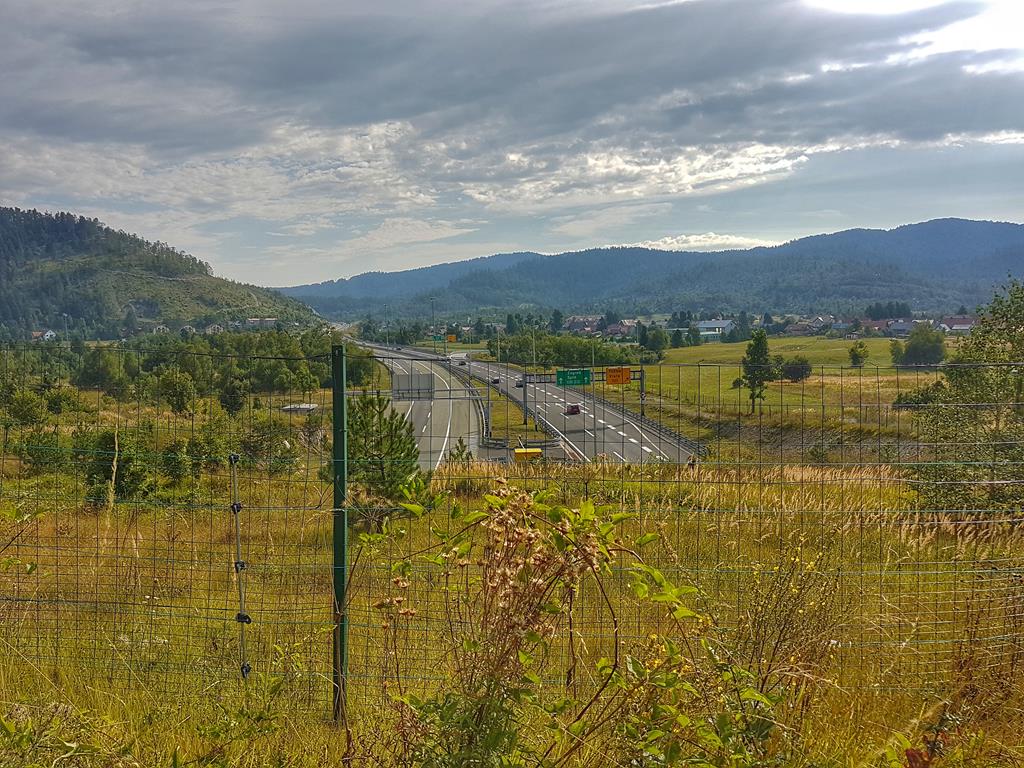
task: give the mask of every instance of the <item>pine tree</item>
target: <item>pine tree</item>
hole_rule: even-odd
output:
[[[363,484],[371,493],[388,498],[397,498],[402,485],[418,471],[418,451],[411,423],[399,412],[392,409],[390,399],[385,395],[366,393],[360,395],[352,404],[348,416],[349,479]]]
[[[742,380],[744,384],[750,391],[750,413],[754,414],[756,400],[763,399],[767,383],[774,379],[775,366],[769,352],[767,334],[763,329],[758,329],[753,333],[742,362]]]

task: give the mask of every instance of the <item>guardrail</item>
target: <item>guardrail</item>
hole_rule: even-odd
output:
[[[707,456],[710,452],[707,446],[694,439],[690,438],[663,424],[648,417],[624,408],[621,404],[616,403],[593,393],[584,393],[584,397],[600,403],[606,408],[610,407],[619,411],[627,418],[632,419],[649,431],[654,432],[665,438],[676,442],[683,447],[700,457]]]
[[[469,374],[465,372],[456,370],[457,366],[453,366],[449,360],[444,364],[451,376],[462,382],[474,403],[480,421],[481,429],[480,443],[483,445],[485,439],[489,440],[490,436],[489,413],[480,394],[473,385],[473,377]]]
[[[517,404],[523,409],[527,418],[532,416],[535,422],[549,439],[544,441],[526,441],[527,447],[552,447],[556,445],[562,448],[567,455],[576,455],[581,461],[587,461],[587,456],[572,447],[561,438],[560,432],[543,417],[532,408],[521,402]],[[493,387],[488,378],[467,372],[456,370],[456,366],[447,361],[446,365],[453,375],[458,378],[472,388],[468,380],[477,380],[489,388]],[[479,406],[486,412],[482,398],[476,390],[472,389]],[[489,413],[481,423],[489,426]],[[509,441],[505,440],[503,448],[508,446]],[[489,429],[485,429],[485,434],[489,434]],[[500,393],[500,389],[494,388]]]
[[[679,445],[694,454],[703,458],[709,454],[709,449],[699,441],[682,434],[668,426],[624,407],[623,405],[599,396],[592,392],[582,391],[583,397],[610,409],[618,411],[626,418],[635,421],[645,429]],[[481,395],[473,386],[473,381],[478,381],[489,387],[493,387],[488,378],[470,372],[458,370],[458,366],[446,359],[442,363],[452,376],[460,380],[471,394],[477,408],[483,431],[481,442],[485,439],[490,440],[489,415]],[[558,443],[569,456],[576,456],[579,460],[588,461],[586,455],[563,440],[558,429],[526,402],[517,402],[527,417],[533,417],[535,422],[550,440]]]

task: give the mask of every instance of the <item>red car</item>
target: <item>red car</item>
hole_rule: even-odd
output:
[[[564,414],[567,415],[579,415],[581,412],[581,406],[578,404],[568,404],[565,409]]]

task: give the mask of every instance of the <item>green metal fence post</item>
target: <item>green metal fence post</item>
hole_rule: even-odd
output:
[[[346,602],[346,595],[348,572],[348,519],[346,502],[347,492],[347,449],[346,352],[343,344],[332,346],[333,483],[333,605],[334,621],[332,663],[333,698],[332,705],[334,721],[341,721],[346,706],[348,653],[348,618]]]

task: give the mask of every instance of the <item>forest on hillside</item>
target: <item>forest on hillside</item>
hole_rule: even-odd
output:
[[[84,335],[113,337],[136,330],[136,325],[164,323],[197,324],[256,316],[273,316],[285,320],[310,320],[311,314],[303,305],[267,290],[236,283],[213,276],[210,264],[161,242],[151,242],[132,234],[108,228],[97,220],[66,213],[51,213],[0,207],[0,338],[21,339],[33,331],[51,328],[60,332],[64,329]]]

